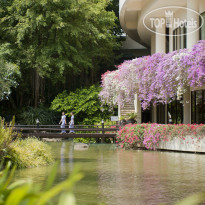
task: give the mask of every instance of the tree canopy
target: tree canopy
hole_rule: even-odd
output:
[[[25,69],[31,68],[36,70],[42,76],[46,76],[53,79],[62,77],[65,72],[72,72],[77,73],[84,69],[96,69],[102,59],[109,62],[113,59],[113,50],[118,47],[115,37],[112,33],[116,18],[114,12],[105,10],[109,2],[105,0],[23,0],[14,0],[8,5],[2,7],[3,11],[0,20],[0,24],[2,37],[0,41],[4,49],[3,51],[4,57],[17,63]]]

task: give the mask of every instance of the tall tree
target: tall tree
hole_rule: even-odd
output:
[[[46,77],[54,81],[61,80],[65,80],[64,76],[70,73],[74,74],[85,73],[92,69],[94,71],[98,70],[102,61],[109,63],[113,61],[114,57],[113,51],[119,46],[115,37],[111,31],[115,25],[115,17],[114,12],[106,10],[109,2],[106,0],[21,0],[12,0],[10,4],[3,7],[3,15],[0,16],[0,25],[2,37],[0,42],[3,48],[1,52],[3,57],[16,63],[20,66],[23,77],[28,81],[26,84],[33,92],[30,96],[36,107],[39,100],[41,89],[40,84],[44,82],[43,78]],[[20,92],[26,92],[20,88]],[[26,82],[22,81],[21,86]],[[5,2],[4,0],[0,2]]]

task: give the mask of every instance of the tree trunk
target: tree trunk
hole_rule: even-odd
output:
[[[34,88],[34,107],[36,108],[38,106],[39,100],[40,86],[40,77],[37,71],[35,71],[35,76],[34,80],[35,78],[34,83],[35,87]]]

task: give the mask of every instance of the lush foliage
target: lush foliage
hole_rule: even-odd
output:
[[[0,112],[2,116],[12,115],[16,115],[21,108],[31,106],[37,107],[41,104],[48,107],[56,95],[66,89],[69,92],[82,87],[86,87],[99,82],[101,74],[105,72],[108,67],[114,70],[114,66],[119,59],[120,47],[119,37],[121,33],[121,28],[117,17],[119,1],[115,0],[56,0],[52,1],[48,0],[29,1],[15,0],[0,0],[0,46],[0,58],[7,62],[18,65],[22,77],[17,79],[18,87],[12,90],[9,100],[0,102]]]
[[[18,85],[16,79],[16,77],[20,75],[19,70],[17,66],[11,63],[8,63],[2,60],[0,60],[0,101],[6,98],[7,99],[11,92],[11,88],[14,87],[16,87]]]
[[[177,205],[189,205],[187,204],[192,205],[199,205],[204,203],[205,201],[205,191],[200,192],[196,193],[195,193],[181,200],[174,204]]]
[[[65,91],[57,96],[53,101],[51,106],[51,110],[52,109],[56,111],[65,111],[68,115],[72,111],[74,112],[75,116],[75,123],[88,125],[93,124],[102,120],[103,119],[109,119],[112,114],[109,110],[107,106],[101,107],[101,103],[98,96],[101,89],[99,86],[92,85],[91,87],[82,89],[78,89],[74,92],[70,92],[68,95],[66,91]]]
[[[197,86],[199,87],[204,85],[205,83],[205,42],[203,41],[201,41],[193,47],[193,49],[189,55],[184,58],[183,63],[189,67],[188,71],[189,75],[188,77],[191,86]]]
[[[30,138],[24,139],[26,140],[21,139],[21,135],[16,133],[13,129],[14,121],[9,124],[11,125],[5,125],[4,120],[0,118],[0,161],[4,161],[5,162],[10,161],[18,167],[32,167],[41,165],[45,165],[51,163],[53,160],[50,147],[45,143],[35,138]]]
[[[178,137],[182,139],[183,140],[185,140],[185,136],[192,136],[193,140],[195,139],[199,140],[203,137],[205,137],[205,125],[193,125],[187,124],[188,125],[183,124],[175,125],[166,124],[168,125],[156,124],[128,124],[120,129],[118,132],[118,136],[117,137],[119,145],[122,148],[131,148],[135,149],[139,147],[144,147],[148,149],[156,149],[160,141],[167,141],[173,138],[174,137]]]
[[[17,57],[19,64],[23,64],[24,67],[36,69],[40,74],[42,76],[49,76],[52,78],[56,77],[57,78],[61,77],[65,70],[74,72],[78,72],[82,69],[93,68],[98,65],[94,59],[98,59],[98,58],[110,61],[114,49],[117,45],[114,35],[108,31],[112,30],[115,25],[115,16],[114,12],[105,10],[108,4],[108,0],[80,0],[64,0],[52,1],[48,0],[30,1],[15,0],[10,4],[3,8],[5,15],[1,17],[0,25],[6,33],[2,33],[3,37],[3,42],[7,45],[5,48],[5,57],[8,56],[8,48],[12,54]]]
[[[54,111],[45,107],[42,106],[37,108],[29,107],[28,107],[21,112],[17,117],[18,117],[18,122],[22,123],[20,124],[36,125],[36,120],[38,119],[40,124],[44,125],[45,124],[58,124],[61,114],[62,113],[56,112]]]
[[[139,124],[131,125],[133,124],[130,124],[126,125],[119,130],[117,136],[117,140],[119,140],[115,142],[119,144],[121,148],[134,149],[142,146],[142,144],[144,137],[145,126]]]
[[[17,135],[17,139],[18,138],[20,138],[20,135],[18,135],[13,130],[14,120],[6,127],[5,128],[5,123],[3,119],[0,116],[0,158],[2,159],[7,153],[11,143],[12,143],[13,139],[13,135],[16,135]]]
[[[118,66],[118,70],[110,72],[109,71],[102,75],[102,90],[100,94],[101,101],[110,105],[114,105],[118,104],[123,106],[126,101],[130,101],[136,92],[142,103],[142,107],[145,109],[149,107],[151,103],[155,104],[160,103],[168,103],[177,97],[180,98],[185,93],[188,86],[196,86],[200,87],[205,85],[205,40],[201,40],[198,44],[195,45],[191,51],[184,49],[166,54],[156,53],[151,56],[148,56],[134,59],[130,61],[126,61],[122,64]]]
[[[22,140],[23,139],[16,140],[11,143],[7,152],[7,155],[3,158],[7,161],[11,161],[19,167],[21,168],[28,167],[35,167],[49,164],[49,163],[53,162],[53,158],[51,148],[46,143],[39,140],[35,138],[29,138]]]
[[[77,182],[82,178],[82,174],[77,171],[73,172],[67,179],[60,183],[54,186],[53,185],[55,179],[57,174],[57,166],[54,167],[49,176],[45,187],[43,187],[38,184],[36,184],[31,181],[27,181],[19,180],[12,183],[14,172],[15,174],[15,167],[10,171],[10,164],[8,164],[5,169],[0,172],[0,205],[47,205],[45,204],[53,205],[51,204],[60,205],[75,205],[76,201],[74,196],[71,191],[73,186]],[[55,197],[58,197],[58,200],[54,200]]]
[[[75,138],[74,137],[73,142],[78,143],[87,143],[85,144],[96,143],[97,141],[97,139],[95,138]]]

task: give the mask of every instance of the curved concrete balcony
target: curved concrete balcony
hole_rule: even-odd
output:
[[[123,29],[129,37],[143,45],[150,47],[151,45],[151,38],[152,32],[150,31],[144,26],[143,21],[144,17],[150,12],[158,8],[169,6],[177,6],[186,7],[187,3],[188,0],[171,0],[173,1],[167,0],[120,0],[120,14],[119,16],[121,25]],[[164,17],[164,13],[161,11],[157,12],[159,13],[155,12],[155,16],[151,16],[154,17]]]

